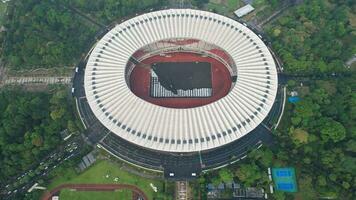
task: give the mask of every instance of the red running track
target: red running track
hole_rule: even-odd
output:
[[[123,184],[64,184],[55,188],[49,192],[46,192],[41,199],[44,200],[51,200],[52,196],[59,192],[60,190],[65,189],[74,189],[80,191],[113,191],[117,190],[128,189],[132,191],[133,192],[133,196],[139,196],[143,198],[144,200],[148,200],[147,196],[142,190],[137,187],[133,185]]]
[[[176,108],[189,108],[201,106],[211,103],[227,95],[231,87],[231,76],[229,71],[224,64],[217,60],[213,58],[209,57],[203,57],[198,54],[192,53],[185,53],[182,52],[178,53],[169,53],[169,57],[156,55],[146,59],[141,62],[147,65],[159,62],[207,62],[211,63],[212,71],[212,86],[213,96],[206,98],[154,98],[149,96],[150,88],[150,69],[145,68],[141,67],[135,67],[132,72],[130,76],[130,84],[131,90],[134,94],[142,99],[147,101],[156,105],[167,107]]]

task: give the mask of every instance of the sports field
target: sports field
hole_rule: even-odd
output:
[[[127,190],[119,190],[114,192],[106,191],[100,191],[96,192],[92,191],[78,191],[67,189],[63,190],[61,190],[60,195],[60,199],[63,200],[86,200],[90,199],[91,200],[104,200],[102,199],[109,200],[114,200],[131,199],[132,197],[132,192]]]
[[[105,160],[101,160],[96,163],[88,169],[79,175],[75,173],[74,169],[68,169],[63,175],[56,178],[53,181],[48,187],[49,190],[53,189],[53,188],[63,184],[73,183],[84,184],[92,183],[113,184],[118,183],[135,185],[141,189],[148,197],[149,199],[153,199],[157,193],[154,192],[150,185],[150,183],[157,187],[158,193],[163,191],[163,181],[158,180],[154,180],[143,178],[120,169],[120,166],[117,165]],[[88,192],[89,194],[93,194],[90,199],[98,197],[98,199],[110,199],[111,195],[113,200],[117,196],[114,194],[127,195],[128,191],[120,193],[121,192]],[[78,199],[86,199],[86,192],[72,192],[64,190],[61,194],[63,200],[70,199],[75,199],[73,195]]]
[[[297,192],[297,186],[295,173],[295,169],[293,168],[272,168],[272,175],[276,190],[287,192]]]

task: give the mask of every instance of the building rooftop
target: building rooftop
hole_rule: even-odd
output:
[[[253,11],[254,9],[254,7],[253,7],[249,4],[246,5],[240,8],[234,12],[236,16],[237,15],[238,17],[242,17],[247,14]]]
[[[256,128],[265,118],[269,112],[274,102],[278,87],[277,72],[273,57],[264,43],[253,31],[238,22],[226,17],[209,12],[187,9],[172,9],[147,13],[128,20],[116,26],[103,37],[95,46],[89,58],[85,69],[84,82],[86,96],[91,109],[98,120],[113,133],[130,142],[149,149],[170,152],[196,152],[216,148],[232,142],[241,138]],[[192,38],[214,44],[227,52],[236,64],[237,74],[235,85],[226,96],[212,103],[203,106],[186,109],[167,108],[147,102],[132,93],[127,82],[127,63],[135,52],[145,45],[169,38]]]

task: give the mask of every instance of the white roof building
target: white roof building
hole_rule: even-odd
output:
[[[240,8],[234,12],[237,17],[242,17],[247,14],[253,11],[255,9],[249,4],[246,5]]]
[[[59,200],[59,196],[52,196],[52,198],[50,199],[55,200]]]
[[[85,70],[84,85],[87,99],[90,106],[97,119],[109,130],[125,140],[146,148],[162,151],[173,152],[193,152],[211,149],[227,144],[240,138],[247,134],[259,125],[268,114],[275,100],[278,84],[276,67],[273,58],[268,49],[259,37],[249,29],[241,24],[229,18],[209,12],[189,9],[171,9],[148,13],[132,18],[118,25],[111,30],[97,43],[90,56]],[[180,109],[163,107],[147,102],[133,94],[125,80],[127,63],[134,52],[148,44],[170,38],[192,38],[214,44],[229,53],[236,65],[238,75],[235,85],[226,96],[212,103],[199,107]]]

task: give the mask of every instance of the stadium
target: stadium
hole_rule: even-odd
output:
[[[216,14],[204,11],[188,9],[171,9],[146,13],[127,20],[108,31],[95,45],[87,59],[81,63],[81,67],[74,81],[75,94],[80,116],[87,130],[89,139],[95,144],[121,159],[141,167],[162,171],[169,177],[179,178],[193,176],[203,170],[214,168],[239,160],[248,150],[258,147],[264,142],[271,140],[269,123],[279,108],[275,101],[279,94],[278,77],[277,68],[273,57],[268,48],[257,34],[244,25],[232,19]]]

